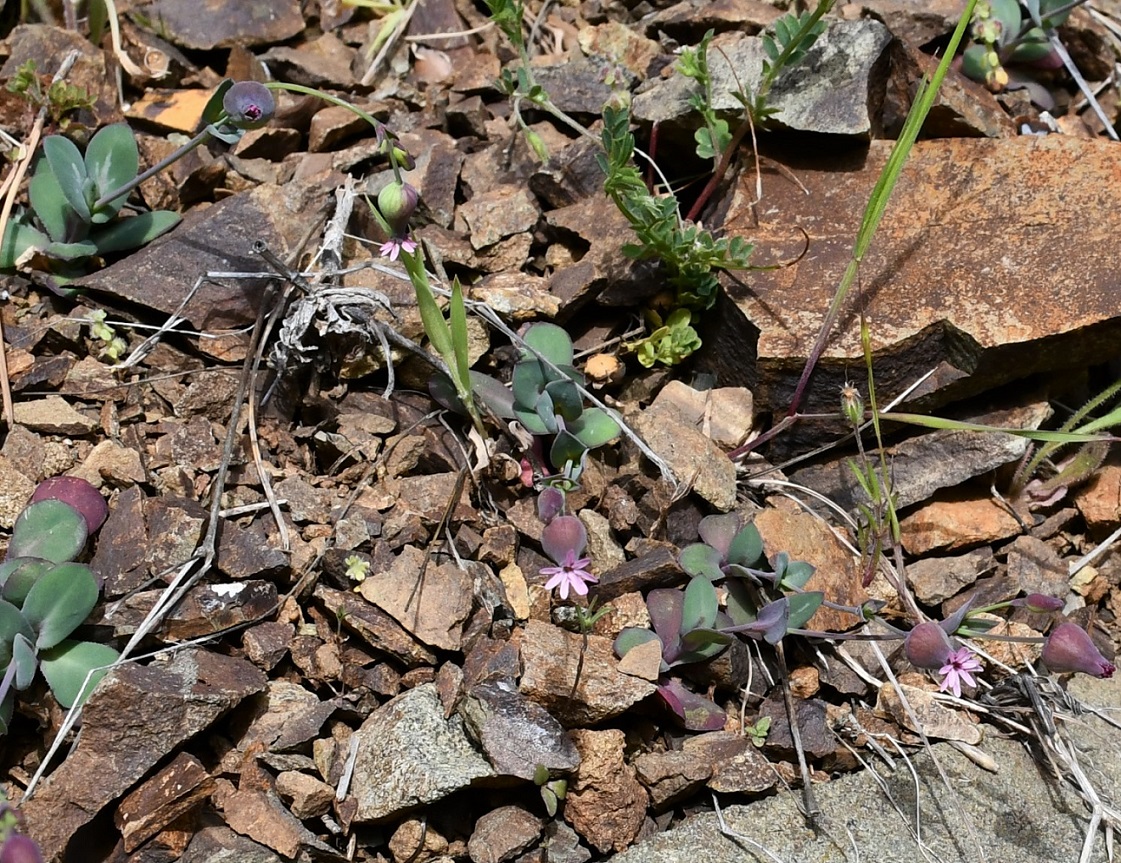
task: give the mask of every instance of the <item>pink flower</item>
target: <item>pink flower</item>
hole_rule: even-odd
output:
[[[1048,636],[1042,651],[1042,659],[1049,670],[1056,673],[1075,672],[1082,672],[1098,678],[1110,678],[1116,669],[1115,665],[1107,661],[1095,645],[1086,631],[1076,624],[1068,622],[1059,625]]]
[[[975,686],[976,682],[971,674],[982,670],[983,666],[972,651],[967,647],[963,647],[950,653],[945,664],[938,670],[944,677],[939,687],[940,691],[952,690],[956,697],[961,697],[961,685]]]
[[[570,589],[578,595],[583,596],[588,594],[587,583],[598,583],[598,578],[585,569],[591,562],[590,558],[577,558],[575,552],[570,549],[559,566],[543,567],[540,571],[542,575],[551,576],[544,586],[547,591],[558,587],[561,600],[567,600]]]
[[[402,250],[410,254],[416,251],[417,243],[406,236],[404,237],[394,237],[380,246],[380,256],[387,257],[392,261],[396,261],[399,255]]]

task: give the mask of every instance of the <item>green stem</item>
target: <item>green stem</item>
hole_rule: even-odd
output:
[[[128,194],[143,182],[162,171],[186,155],[207,140],[211,136],[210,127],[208,126],[192,139],[159,162],[138,175],[120,187],[104,195],[95,202],[92,209],[96,210],[117,199]]]

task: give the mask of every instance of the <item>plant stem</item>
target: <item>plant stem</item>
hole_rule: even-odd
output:
[[[156,164],[141,173],[120,187],[104,195],[96,201],[91,209],[95,210],[129,193],[143,182],[162,171],[186,155],[209,138],[211,134],[209,125],[192,139]]]

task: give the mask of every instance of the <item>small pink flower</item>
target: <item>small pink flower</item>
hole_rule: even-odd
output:
[[[542,575],[551,576],[544,586],[546,590],[552,590],[558,588],[562,600],[567,600],[570,590],[581,596],[587,595],[588,591],[587,583],[598,583],[598,578],[585,569],[591,562],[590,558],[577,558],[574,551],[569,550],[559,566],[543,567],[540,571]]]
[[[982,670],[983,666],[972,651],[967,647],[963,647],[950,653],[945,664],[938,670],[944,677],[939,687],[940,691],[952,690],[956,697],[961,697],[961,685],[975,686],[976,682],[971,674]]]
[[[387,257],[392,261],[396,261],[401,251],[411,254],[416,251],[417,247],[416,242],[407,237],[394,237],[380,246],[380,256]]]

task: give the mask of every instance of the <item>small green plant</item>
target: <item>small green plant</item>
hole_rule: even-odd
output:
[[[1009,66],[1025,69],[1056,69],[1064,65],[1045,32],[1064,23],[1080,0],[1034,0],[1025,4],[1029,11],[1025,14],[1017,0],[979,0],[974,11],[972,26],[973,43],[962,54],[962,71],[969,77],[984,84],[994,92],[1001,92],[1013,81],[1023,83],[1030,79],[1027,72],[1022,73]],[[1039,18],[1043,27],[1033,25],[1033,18]]]
[[[70,639],[72,632],[84,622],[96,604],[101,584],[87,565],[75,561],[89,538],[102,524],[108,511],[104,499],[90,484],[76,477],[60,477],[42,482],[15,522],[6,560],[0,566],[0,667],[6,668],[0,687],[0,734],[7,731],[14,707],[15,691],[28,689],[40,670],[61,706],[68,708],[85,700],[104,674],[95,670],[112,664],[119,657],[116,651],[106,645]]]
[[[564,801],[567,791],[567,779],[550,779],[550,774],[548,768],[541,764],[537,764],[534,773],[534,783],[538,786],[549,817],[555,817],[558,811],[560,801]]]
[[[106,323],[107,315],[105,311],[99,309],[91,311],[88,317],[90,324],[90,335],[102,344],[101,355],[115,362],[120,359],[121,355],[127,350],[128,345],[124,338],[118,335],[111,325]]]
[[[760,749],[764,744],[772,722],[771,717],[760,717],[755,723],[744,728],[744,732],[751,740],[752,744]]]
[[[669,314],[663,323],[661,317],[652,309],[648,309],[645,313],[653,330],[646,336],[634,342],[627,343],[625,347],[633,352],[639,363],[648,369],[658,363],[668,366],[674,366],[686,358],[701,346],[701,341],[693,325],[693,316],[689,309],[679,308]]]
[[[72,141],[61,135],[48,136],[43,142],[42,153],[29,187],[31,213],[11,222],[4,236],[0,267],[12,269],[31,249],[48,259],[55,274],[62,281],[83,274],[90,258],[142,246],[178,223],[180,217],[172,211],[156,211],[141,213],[129,218],[118,218],[125,199],[101,201],[102,196],[136,177],[139,164],[139,152],[132,132],[125,123],[104,127],[93,136],[83,155]]]
[[[7,84],[7,90],[24,98],[33,109],[47,108],[51,121],[65,131],[71,121],[68,115],[75,111],[92,109],[96,101],[86,89],[61,81],[48,82],[47,78],[38,74],[35,60],[28,60],[18,68]]]
[[[620,435],[619,426],[607,412],[600,408],[585,408],[582,394],[577,385],[584,382],[583,375],[573,367],[574,352],[571,339],[561,327],[546,323],[536,323],[525,331],[521,358],[514,367],[512,381],[513,413],[530,434],[541,436],[553,436],[548,458],[554,467],[563,468],[567,463],[580,464],[585,453],[609,442]]]

